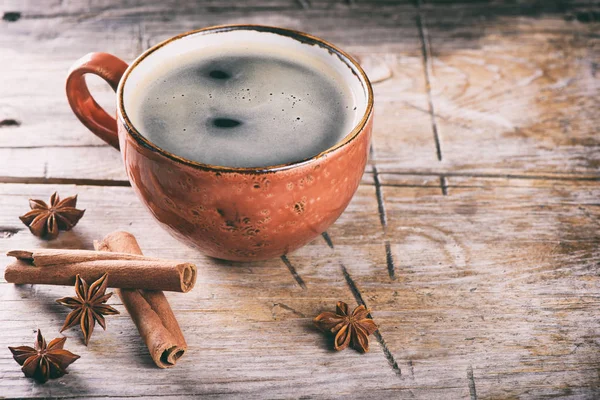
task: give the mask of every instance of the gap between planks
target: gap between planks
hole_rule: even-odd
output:
[[[401,377],[402,373],[394,356],[388,347],[379,329],[373,334],[382,348],[383,353],[395,374]],[[339,261],[340,268],[342,273],[349,288],[357,303],[368,309],[368,307],[360,291],[343,263]],[[325,241],[326,241],[330,248],[334,249],[333,242],[326,231],[322,235]],[[370,312],[367,317],[374,319]]]
[[[303,290],[307,289],[306,285],[303,279],[297,272],[295,268],[289,260],[286,255],[284,255],[280,257],[283,262],[286,266],[297,283]]]
[[[374,332],[374,336],[379,343],[386,358],[393,370],[398,376],[403,375],[400,368],[392,353],[388,347],[379,329]],[[340,262],[340,267],[343,275],[355,299],[358,304],[363,306],[368,309],[368,307],[355,283],[346,268],[344,264]],[[368,315],[369,318],[374,319],[373,318],[370,312]]]
[[[470,399],[473,400],[477,400],[477,397],[475,383],[473,372],[473,368],[470,364],[467,369],[467,374],[468,384],[470,395]]]
[[[442,193],[444,196],[448,195],[448,183],[447,179],[445,175],[440,175],[440,185]]]
[[[297,3],[302,9],[307,10],[311,8],[311,4],[310,0],[296,0]]]
[[[441,144],[437,124],[436,117],[431,88],[431,79],[433,75],[433,63],[432,59],[431,46],[426,24],[421,12],[421,0],[416,0],[417,15],[416,16],[416,23],[420,40],[423,60],[424,74],[430,116],[438,161],[442,161],[443,159]]]
[[[410,171],[412,172],[385,172],[385,175],[412,176],[436,176],[440,177],[440,183],[443,192],[448,190],[449,186],[447,177],[458,177],[490,179],[533,180],[562,181],[567,182],[600,182],[600,176],[563,176],[541,175],[489,174],[421,172]],[[127,187],[132,185],[126,180],[100,179],[86,178],[55,178],[33,177],[22,177],[0,176],[0,184],[70,184],[86,186],[104,186]],[[378,177],[384,173],[377,172],[374,176],[381,222],[384,227],[387,223],[387,217],[383,203],[381,192],[381,187],[430,187],[426,185],[382,183]],[[362,181],[361,185],[372,185]]]
[[[381,189],[382,185],[379,178],[379,173],[376,165],[373,165],[373,175],[377,201],[378,205],[378,211],[380,219],[380,222],[384,230],[384,232],[387,227],[387,215],[383,197],[383,194]]]
[[[127,180],[99,179],[73,178],[58,178],[36,177],[20,177],[0,176],[0,184],[44,184],[67,185],[96,186],[121,187],[131,187],[131,183]]]
[[[388,274],[391,280],[393,281],[397,279],[396,277],[395,270],[395,265],[391,248],[391,245],[388,239],[385,242],[385,247],[386,259]]]
[[[400,376],[402,373],[398,364],[379,330],[378,330],[373,334],[381,347],[385,357],[395,373]],[[340,262],[339,264],[343,275],[348,286],[355,299],[358,304],[368,308],[366,303],[354,281],[347,270],[344,264]],[[289,260],[286,255],[282,255],[281,259],[288,269],[298,284],[302,289],[306,290],[307,288],[303,278],[298,273],[293,265]],[[330,248],[334,250],[334,245],[331,238],[327,232],[323,232],[322,237]],[[389,249],[389,242],[386,242],[386,253]],[[372,314],[368,313],[369,318],[373,319]],[[388,269],[390,268],[388,258]],[[388,255],[391,257],[391,250]]]
[[[376,191],[376,197],[378,205],[378,209],[381,225],[385,233],[387,226],[387,216],[382,192],[381,187],[381,183],[379,177],[379,172],[377,167],[374,162],[372,166],[373,172],[373,179]],[[372,143],[369,150],[369,155],[371,159],[375,158],[374,148]]]
[[[443,194],[447,194],[449,186],[448,181],[448,177],[464,177],[488,179],[534,180],[561,181],[571,182],[584,181],[600,181],[600,176],[590,175],[581,175],[563,176],[536,174],[527,175],[515,174],[472,173],[424,171],[404,171],[380,172],[374,164],[373,167],[374,173],[366,172],[373,175],[380,216],[380,220],[383,226],[387,226],[387,217],[382,197],[381,187],[429,187],[424,185],[410,184],[402,184],[382,183],[380,180],[380,175],[414,176],[426,176],[433,177],[438,176],[440,179],[440,184]],[[128,180],[108,179],[76,178],[22,177],[0,176],[0,184],[6,183],[15,184],[67,184],[87,186],[105,186],[126,187],[131,186]],[[362,182],[361,185],[370,185],[370,183]]]
[[[428,103],[429,111],[437,158],[440,163],[443,159],[440,137],[437,124],[432,92],[431,88],[432,84],[433,70],[433,64],[431,48],[431,41],[430,41],[426,23],[421,11],[421,0],[416,0],[417,15],[416,16],[416,23],[421,44],[423,63],[424,76]],[[444,196],[448,195],[446,176],[440,175],[440,186],[442,193]]]

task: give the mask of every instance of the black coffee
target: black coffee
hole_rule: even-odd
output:
[[[229,49],[220,54],[199,55],[156,73],[144,87],[139,96],[136,125],[143,135],[156,145],[174,154],[191,160],[214,165],[237,167],[255,167],[279,165],[309,158],[335,145],[353,129],[355,110],[354,98],[338,73],[330,66],[321,61],[312,61],[307,57],[292,58],[274,54]]]

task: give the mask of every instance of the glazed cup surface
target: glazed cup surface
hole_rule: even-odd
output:
[[[118,133],[118,142],[128,176],[136,193],[160,224],[180,240],[210,256],[235,261],[252,261],[281,256],[304,245],[326,230],[344,211],[357,189],[367,163],[373,120],[373,93],[368,79],[358,64],[339,49],[313,36],[285,29],[250,25],[236,25],[215,27],[182,34],[157,45],[145,52],[123,71],[117,91],[117,108],[116,129]],[[131,100],[128,90],[143,81],[144,69],[151,70],[151,62],[160,63],[159,53],[182,51],[193,40],[200,44],[203,38],[217,39],[229,33],[242,33],[246,35],[268,35],[269,40],[290,40],[296,51],[310,51],[330,61],[344,74],[344,78],[354,91],[361,90],[364,97],[358,100],[354,129],[336,145],[311,158],[291,163],[267,167],[247,168],[235,168],[209,165],[187,160],[160,148],[148,140],[136,128],[128,112]],[[76,114],[92,131],[105,139],[77,108],[77,82],[70,84],[68,79],[67,88],[69,100]],[[102,56],[96,64],[106,64],[107,58]],[[84,69],[81,63],[69,75]],[[88,62],[86,72],[99,73],[92,70]]]

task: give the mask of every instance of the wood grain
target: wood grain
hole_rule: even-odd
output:
[[[0,65],[0,72],[7,77],[0,105],[0,120],[14,120],[20,124],[0,127],[0,148],[10,148],[11,160],[30,160],[32,148],[49,148],[49,152],[39,152],[35,163],[10,163],[12,170],[0,172],[4,177],[42,177],[45,166],[64,179],[124,179],[115,155],[95,157],[93,171],[80,169],[80,151],[95,154],[102,142],[87,131],[72,114],[66,102],[63,85],[66,71],[73,61],[89,51],[105,50],[130,61],[147,47],[179,32],[213,24],[246,22],[271,24],[304,30],[331,40],[356,55],[374,78],[377,103],[373,159],[381,172],[433,171],[458,171],[475,174],[574,174],[597,175],[599,147],[595,135],[598,81],[595,76],[598,63],[597,24],[578,21],[596,2],[571,2],[561,9],[532,2],[514,6],[503,2],[457,5],[424,4],[418,8],[407,2],[382,4],[377,19],[367,12],[368,6],[358,1],[350,6],[314,1],[308,11],[294,2],[271,1],[237,4],[200,4],[175,7],[167,2],[150,5],[133,2],[118,6],[107,0],[90,6],[80,2],[63,2],[57,9],[51,1],[45,7],[32,3],[6,5],[6,9],[22,9],[21,20],[0,25],[0,55],[11,62]],[[114,97],[106,84],[93,78],[92,89],[107,108],[114,109]],[[66,145],[85,149],[55,150]],[[88,35],[94,40],[81,40]]]
[[[167,294],[191,348],[175,369],[156,370],[128,315],[107,318],[108,331],[97,330],[86,349],[77,330],[68,331],[67,348],[82,356],[63,379],[41,386],[24,378],[9,353],[0,351],[0,397],[128,398],[132,397],[303,398],[518,399],[541,398],[593,399],[600,397],[599,303],[600,181],[597,130],[600,1],[594,0],[551,1],[519,0],[447,1],[443,0],[375,1],[278,0],[179,2],[173,0],[145,1],[6,0],[0,6],[0,60],[0,136],[0,252],[15,248],[92,248],[92,241],[118,228],[134,233],[146,255],[187,260],[200,266],[197,287],[188,294]],[[136,199],[128,184],[119,154],[88,132],[70,112],[64,93],[65,73],[72,62],[89,51],[108,51],[129,62],[148,47],[179,32],[220,23],[262,23],[303,30],[332,41],[357,57],[374,83],[376,110],[371,163],[349,208],[325,235],[281,260],[241,264],[211,260],[182,245],[165,233]],[[67,312],[53,300],[73,293],[69,287],[15,286],[3,281],[0,286],[0,346],[31,344],[39,327],[47,338],[56,336]],[[371,353],[331,352],[332,342],[312,327],[311,318],[340,301],[368,305],[380,330],[372,337]],[[75,229],[48,243],[33,237],[16,217],[27,210],[27,198],[47,198],[56,189],[63,196],[77,193],[86,214]],[[88,82],[103,107],[114,110],[114,96],[106,84],[92,77]],[[0,257],[0,272],[10,260]]]
[[[598,231],[597,185],[593,183],[556,183],[521,180],[466,178],[449,178],[448,196],[443,196],[438,189],[383,187],[390,222],[387,233],[398,277],[404,282],[396,296],[376,297],[391,307],[402,307],[401,316],[389,320],[406,322],[402,330],[389,331],[387,341],[393,351],[412,360],[416,375],[420,367],[465,381],[468,374],[475,379],[478,395],[482,398],[495,398],[557,396],[592,397],[597,384],[598,338],[596,311],[599,283],[596,269],[600,255],[597,247]],[[368,277],[374,282],[389,279],[384,270]],[[570,382],[561,380],[564,370],[578,371]],[[588,392],[572,382],[590,386]]]
[[[386,15],[376,19],[364,11],[370,7],[364,4],[328,6],[323,2],[315,2],[309,11],[301,9],[295,2],[279,2],[281,9],[268,11],[276,1],[256,4],[252,12],[244,11],[243,3],[233,7],[222,4],[223,11],[216,12],[208,6],[174,7],[164,2],[148,8],[147,2],[116,6],[114,2],[98,2],[91,8],[79,2],[66,2],[59,6],[51,2],[45,8],[34,4],[15,4],[5,9],[22,9],[22,18],[13,23],[0,25],[0,57],[12,60],[0,66],[0,74],[12,77],[0,101],[0,119],[12,119],[19,122],[19,126],[7,126],[0,131],[0,153],[5,147],[12,160],[0,172],[0,176],[7,178],[124,179],[125,174],[115,160],[119,158],[107,148],[96,149],[104,144],[83,127],[69,109],[64,92],[64,80],[69,66],[84,53],[101,50],[112,53],[129,62],[149,46],[183,31],[220,23],[263,23],[304,30],[336,43],[359,58],[376,84],[375,93],[380,105],[375,111],[381,139],[374,141],[375,154],[383,160],[391,159],[407,168],[427,165],[434,159],[430,149],[429,121],[420,117],[421,110],[426,108],[422,67],[420,62],[418,30],[414,23],[416,11],[411,4],[390,5],[380,8]],[[114,110],[114,97],[107,84],[91,77],[91,89],[105,109]],[[90,159],[91,170],[76,160]],[[401,147],[394,135],[400,130],[403,139]],[[337,26],[353,27],[342,31]],[[81,40],[92,35],[92,40]]]
[[[575,16],[598,9],[598,2],[590,2],[581,10],[575,5],[558,12],[557,1],[533,7],[483,4],[460,8],[449,5],[426,6],[420,12],[424,44],[430,55],[427,68],[431,86],[430,94],[441,144],[442,164],[449,170],[476,173],[544,173],[562,172],[597,175],[599,163],[598,152],[600,145],[597,135],[599,98],[598,93],[599,85],[594,66],[600,62],[598,23],[581,23]]]
[[[468,397],[471,375],[479,398],[526,397],[532,393],[589,397],[598,390],[599,331],[597,316],[600,282],[595,268],[600,261],[597,200],[600,190],[595,182],[550,182],[514,179],[450,178],[447,197],[436,186],[420,185],[418,176],[413,186],[382,186],[389,222],[386,232],[381,232],[374,186],[363,184],[349,209],[328,232],[333,249],[321,238],[287,257],[306,286],[300,287],[281,260],[241,265],[206,259],[168,236],[137,202],[130,188],[106,187],[57,187],[63,193],[77,192],[87,215],[72,232],[65,232],[55,242],[42,242],[20,227],[15,217],[26,204],[26,198],[47,195],[48,185],[1,184],[0,220],[16,233],[0,241],[0,249],[40,246],[90,248],[92,239],[114,228],[115,219],[136,235],[148,256],[175,257],[195,262],[200,268],[196,290],[184,295],[168,294],[191,348],[186,359],[165,377],[161,370],[160,380],[170,384],[154,386],[159,377],[127,316],[110,318],[107,332],[98,332],[88,349],[83,348],[76,330],[68,333],[70,347],[83,356],[63,381],[35,387],[34,395],[44,396],[59,387],[74,395],[148,396],[159,390],[166,395],[215,394],[256,397],[313,396],[369,389],[382,396],[427,398]],[[0,345],[17,344],[28,340],[37,326],[47,333],[58,329],[66,311],[52,305],[52,300],[68,294],[69,288],[1,284],[4,302],[0,303],[0,322],[8,327],[0,337]],[[330,343],[311,327],[310,318],[340,299],[356,305],[356,293],[371,309],[380,329],[382,344],[373,338],[372,351],[364,357],[350,351],[333,355],[329,349]],[[7,353],[0,361],[4,379],[0,382],[14,396],[31,395],[31,388]],[[120,377],[136,376],[136,386],[118,385]],[[113,379],[114,386],[97,388],[93,383],[100,379]],[[385,243],[389,243],[395,278],[391,278]],[[125,346],[119,353],[105,350]],[[107,368],[92,368],[93,363]]]

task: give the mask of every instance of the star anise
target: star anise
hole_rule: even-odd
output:
[[[61,201],[56,191],[50,196],[50,205],[41,200],[30,199],[29,202],[31,210],[18,218],[28,227],[33,235],[50,240],[54,239],[59,235],[59,230],[66,231],[72,229],[83,215],[85,210],[76,209],[77,195],[66,198]]]
[[[22,370],[26,377],[32,378],[41,383],[45,383],[49,379],[55,379],[67,374],[66,368],[81,356],[74,354],[67,350],[63,349],[64,344],[67,338],[56,338],[47,345],[45,339],[43,338],[40,330],[38,330],[37,339],[33,348],[28,346],[9,347],[14,359],[22,366]]]
[[[67,316],[60,333],[79,323],[85,340],[85,344],[87,345],[92,334],[96,320],[106,331],[106,325],[104,315],[110,315],[119,314],[119,311],[104,303],[112,296],[112,293],[105,294],[107,287],[107,279],[108,275],[104,274],[101,278],[97,280],[90,285],[77,274],[76,279],[75,290],[78,297],[67,297],[56,300],[57,303],[73,309]]]
[[[325,332],[329,332],[335,335],[334,348],[339,351],[345,349],[350,343],[354,349],[362,352],[369,352],[369,341],[368,336],[376,331],[378,328],[372,319],[368,318],[369,310],[363,305],[358,305],[350,315],[348,306],[346,303],[339,301],[336,306],[336,312],[324,312],[317,316],[313,321],[318,328]]]

